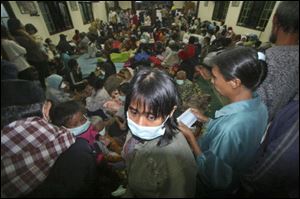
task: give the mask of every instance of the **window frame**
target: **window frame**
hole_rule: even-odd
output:
[[[68,6],[66,1],[55,1],[57,2],[51,1],[40,1],[39,0],[38,5],[40,9],[49,34],[52,35],[69,30],[74,28],[74,27],[70,13]],[[59,7],[59,3],[63,3],[65,7],[66,8],[65,13],[67,16],[67,18],[63,17],[63,14],[60,9]],[[54,9],[60,13],[54,13],[50,11]],[[66,19],[62,22],[65,24],[58,24],[61,23],[61,22],[62,17],[63,18]],[[52,5],[49,4],[52,3]],[[68,20],[68,21],[64,21],[66,20]]]
[[[264,31],[269,21],[274,8],[276,3],[276,1],[262,1],[258,2],[254,1],[244,1],[242,6],[240,12],[236,25],[239,26],[260,31]],[[255,5],[255,3],[261,3],[264,2],[264,6],[263,7],[259,13],[252,13],[257,9],[253,9],[258,5]],[[249,20],[252,14],[253,15],[259,16],[257,20],[255,21],[255,25],[251,25],[251,21],[252,23],[254,22]]]
[[[81,14],[82,20],[84,25],[89,24],[95,20],[93,10],[92,2],[82,1],[78,1],[78,6]],[[90,6],[87,6],[88,5]]]
[[[225,21],[227,16],[228,11],[230,3],[230,1],[215,1],[214,9],[213,12],[212,16],[212,20],[219,21]],[[219,15],[221,15],[223,15],[220,17],[219,19]],[[220,14],[220,10],[222,13]],[[221,8],[223,7],[223,9]],[[222,5],[223,3],[223,6]]]

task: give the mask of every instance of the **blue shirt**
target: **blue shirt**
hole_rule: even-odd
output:
[[[258,148],[267,125],[268,117],[267,107],[260,101],[259,97],[254,96],[254,98],[229,104],[215,112],[215,119],[211,119],[206,126],[206,131],[198,142],[203,153],[197,157],[197,161],[201,182],[209,188],[216,190],[225,190],[237,182],[238,176],[245,171],[253,159]]]

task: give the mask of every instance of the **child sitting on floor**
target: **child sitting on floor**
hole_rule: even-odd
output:
[[[84,108],[77,102],[72,100],[62,103],[61,103],[52,108],[50,114],[51,122],[57,126],[63,126],[71,131],[71,132],[75,137],[79,137],[85,139],[93,147],[95,143],[102,142],[97,145],[103,145],[99,150],[95,149],[97,153],[97,158],[98,164],[103,158],[109,161],[118,161],[122,160],[120,153],[122,148],[117,143],[113,138],[105,134],[105,126],[111,125],[111,121],[104,121],[100,119],[90,121],[84,114],[85,112]],[[107,148],[107,147],[111,146],[110,151]],[[115,150],[118,153],[111,152]],[[100,149],[106,148],[104,151]]]
[[[122,148],[115,139],[110,136],[107,132],[107,128],[105,128],[107,123],[108,122],[102,121],[102,118],[98,116],[93,116],[92,120],[95,125],[97,129],[101,129],[97,135],[95,136],[95,140],[96,140],[93,146],[94,146],[95,149],[101,151],[104,155],[104,159],[108,161],[109,162],[117,162],[122,160],[122,158],[120,154],[122,149]]]

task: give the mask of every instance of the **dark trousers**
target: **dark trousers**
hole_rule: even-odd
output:
[[[187,78],[188,79],[191,81],[193,81],[193,80],[195,69],[194,70],[195,65],[196,65],[194,60],[190,59],[188,60],[184,60],[180,65],[180,70],[184,70],[186,72]]]
[[[34,68],[36,67],[30,67],[26,69],[22,71],[21,70],[18,74],[18,78],[20,79],[29,80],[39,80],[39,76],[38,71]]]
[[[39,80],[41,84],[41,85],[44,89],[46,88],[45,79],[49,72],[48,71],[48,61],[46,60],[44,61],[39,62],[33,61],[28,61],[29,63],[35,67],[38,72],[39,76]]]

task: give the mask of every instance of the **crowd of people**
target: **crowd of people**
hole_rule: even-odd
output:
[[[255,34],[240,35],[222,21],[219,25],[215,22],[202,21],[190,10],[180,11],[167,6],[163,8],[161,21],[151,10],[137,14],[134,10],[111,9],[107,23],[97,19],[91,23],[87,33],[76,30],[72,39],[60,33],[58,43],[54,44],[50,38],[42,39],[33,23],[23,25],[19,19],[9,19],[6,27],[1,25],[1,197],[193,197],[239,197],[268,196],[299,197],[299,106],[298,102],[299,82],[299,2],[280,2],[274,16],[270,41],[263,44]],[[84,76],[76,58],[84,53],[89,58],[97,58],[94,71]],[[190,107],[197,120],[191,129],[176,118]],[[118,71],[115,65],[116,59],[123,63],[122,69]]]

